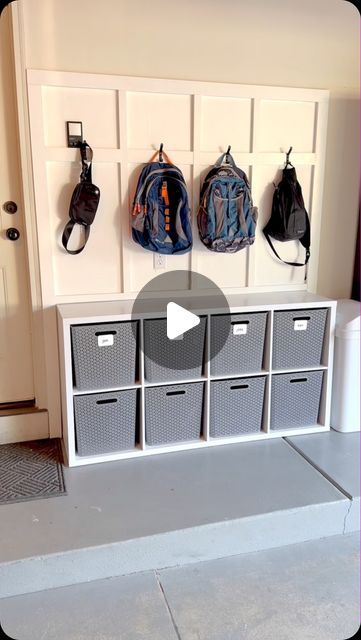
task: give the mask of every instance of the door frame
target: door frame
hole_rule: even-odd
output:
[[[15,92],[17,107],[20,171],[20,181],[22,190],[23,204],[24,227],[26,238],[26,251],[30,297],[31,342],[33,357],[34,387],[35,404],[36,408],[41,410],[38,415],[43,425],[41,430],[37,429],[37,433],[34,437],[39,437],[59,435],[58,433],[51,434],[43,421],[45,417],[48,425],[47,409],[48,405],[46,375],[43,309],[39,265],[39,255],[35,219],[35,205],[32,175],[32,168],[26,80],[25,42],[22,7],[22,3],[10,3],[7,8],[10,13],[10,21],[13,40],[13,49],[15,73]]]

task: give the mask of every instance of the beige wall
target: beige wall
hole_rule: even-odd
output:
[[[359,138],[358,128],[359,64],[359,17],[354,5],[343,0],[224,0],[61,0],[20,0],[23,10],[26,45],[26,65],[31,68],[118,74],[181,79],[188,79],[331,89],[324,199],[324,207],[318,288],[320,293],[334,297],[346,297],[350,295],[358,214]]]

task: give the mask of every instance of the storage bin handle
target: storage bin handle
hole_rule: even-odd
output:
[[[100,405],[105,404],[116,403],[118,401],[117,398],[112,398],[110,399],[105,399],[96,401],[96,404]]]
[[[95,336],[112,335],[116,335],[118,331],[112,330],[109,331],[99,331],[95,332]]]
[[[300,317],[293,317],[293,321],[304,321],[304,320],[308,321],[312,318],[309,316],[304,316]]]
[[[170,391],[166,392],[166,395],[169,396],[182,395],[186,393],[186,391],[184,390],[179,390],[177,391]]]
[[[237,384],[239,385],[234,385],[230,387],[231,390],[238,389],[244,389],[249,388],[249,384]]]
[[[291,378],[290,383],[307,382],[308,378],[306,377],[302,378],[298,378],[292,379]]]
[[[251,322],[248,320],[239,320],[237,321],[231,321],[231,325],[245,324],[249,324]]]

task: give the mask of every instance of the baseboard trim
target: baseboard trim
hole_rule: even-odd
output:
[[[48,411],[44,410],[32,409],[28,410],[24,409],[20,410],[6,411],[2,414],[0,411],[0,445],[18,442],[49,438],[49,432]]]

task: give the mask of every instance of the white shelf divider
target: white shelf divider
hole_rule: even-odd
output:
[[[327,370],[327,366],[323,365],[319,365],[321,366],[314,366],[303,368],[281,369],[280,370],[276,369],[275,369],[270,372],[274,375],[281,374],[290,374],[295,373],[295,374],[304,372],[313,371]]]
[[[206,442],[210,442],[210,401],[211,387],[210,382],[211,378],[210,373],[210,367],[211,345],[210,339],[211,331],[211,315],[208,314],[206,324],[206,332],[205,355],[204,370],[206,378],[204,393],[204,404],[203,427],[203,436]]]
[[[109,393],[133,389],[141,389],[141,383],[139,382],[133,383],[135,384],[114,387],[94,389],[80,390],[75,387],[73,389],[73,396],[88,395],[96,394],[101,393]]]
[[[172,379],[165,381],[156,382],[146,381],[144,383],[144,387],[147,388],[153,387],[173,385],[177,385],[177,384],[181,385],[198,382],[206,382],[207,380],[206,376],[202,376],[202,377],[197,378],[179,379],[175,379],[177,380]]]
[[[215,375],[210,376],[210,381],[224,380],[239,379],[253,377],[257,377],[268,376],[270,372],[263,369],[257,372],[249,372],[233,374],[232,373],[227,375]]]
[[[137,399],[140,404],[139,413],[139,424],[140,434],[139,432],[140,447],[143,452],[146,448],[145,416],[145,375],[144,352],[144,323],[142,319],[139,322],[139,371],[141,383],[140,394],[140,398]]]

